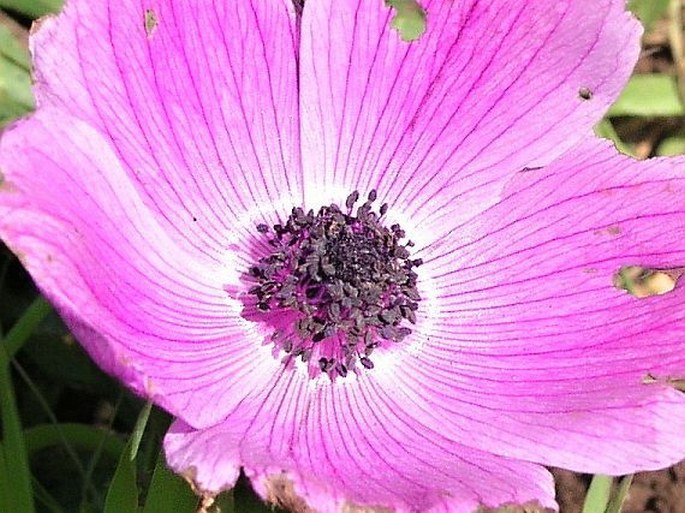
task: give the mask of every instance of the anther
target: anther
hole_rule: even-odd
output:
[[[361,365],[367,369],[373,369],[374,367],[374,363],[367,357],[361,357],[360,360]]]
[[[348,210],[351,210],[355,203],[358,201],[359,197],[359,192],[355,190],[348,196],[345,203]]]
[[[374,188],[367,195],[367,201],[359,205],[360,191],[353,191],[345,200],[346,213],[336,204],[323,206],[315,213],[295,206],[286,220],[271,227],[263,223],[256,224],[257,231],[273,249],[248,270],[248,275],[254,283],[247,292],[256,297],[255,310],[269,316],[284,315],[272,337],[272,341],[293,359],[298,359],[334,379],[375,367],[369,357],[376,347],[400,342],[413,331],[403,323],[411,325],[417,322],[418,303],[421,299],[417,289],[417,273],[413,270],[424,263],[420,258],[410,259],[411,241],[402,242],[406,235],[398,223],[386,228],[381,220],[388,211],[388,203],[383,203],[376,214],[372,206],[379,196]]]

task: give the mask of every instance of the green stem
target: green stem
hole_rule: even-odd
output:
[[[1,343],[2,347],[0,351],[0,366],[8,366],[9,362],[29,337],[37,326],[51,311],[51,307],[44,298],[38,297],[27,309],[22,316],[14,325]]]
[[[31,482],[30,469],[18,410],[15,398],[14,389],[11,377],[9,364],[0,364],[0,417],[2,421],[3,433],[3,446],[5,459],[7,484],[10,490],[10,500],[13,505],[12,511],[30,513],[35,511]]]
[[[633,479],[633,474],[630,474],[621,479],[620,483],[616,492],[616,494],[610,503],[607,508],[606,513],[620,513],[626,498]]]

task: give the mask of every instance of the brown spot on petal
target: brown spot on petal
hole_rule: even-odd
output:
[[[179,474],[190,486],[193,492],[197,495],[202,495],[202,494],[198,487],[196,483],[197,472],[197,468],[194,466],[190,466]]]
[[[197,478],[197,468],[194,466],[190,466],[179,474],[189,485],[194,494],[200,498],[200,503],[196,513],[210,513],[210,508],[214,503],[217,494],[204,491],[198,484],[196,480]]]
[[[665,385],[671,386],[676,389],[680,391],[685,391],[685,377],[661,376],[657,376],[656,374],[648,373],[642,377],[642,383],[646,385],[660,384]]]
[[[531,501],[521,505],[507,505],[494,508],[488,508],[482,507],[477,510],[477,513],[554,513],[554,510],[549,508],[544,508],[536,501]]]
[[[306,503],[305,499],[298,495],[295,490],[292,482],[285,473],[270,475],[266,480],[267,501],[291,513],[329,513],[315,510]],[[362,506],[347,502],[343,504],[339,513],[392,513],[392,510],[381,506]]]
[[[146,33],[148,38],[152,37],[158,25],[158,19],[156,13],[151,9],[146,9],[144,16],[144,25]]]
[[[616,225],[612,225],[604,229],[600,229],[593,231],[594,235],[602,236],[603,235],[607,235],[616,236],[621,234],[621,230],[620,226]]]
[[[392,513],[392,510],[387,508],[378,506],[374,507],[366,506],[361,506],[349,503],[345,503],[342,508],[341,513]]]
[[[47,21],[58,16],[55,14],[48,14],[34,21],[31,25],[29,32],[29,36],[31,36],[38,32]]]
[[[15,191],[15,187],[11,185],[9,181],[6,178],[1,169],[0,170],[0,192],[11,192]]]
[[[153,380],[153,379],[148,376],[145,377],[144,385],[145,391],[148,397],[148,398],[152,399],[154,395],[156,390],[156,386],[154,381]]]
[[[267,478],[265,483],[267,494],[267,501],[292,513],[318,513],[308,506],[303,498],[298,495],[295,490],[292,482],[285,473],[272,475]]]
[[[581,87],[578,92],[578,96],[583,100],[588,100],[592,99],[593,95],[593,91],[587,87]]]

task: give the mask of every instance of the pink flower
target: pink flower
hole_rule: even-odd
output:
[[[426,0],[427,32],[417,43],[404,43],[388,25],[392,14],[380,0],[308,0],[301,13],[290,0],[195,1],[149,0],[102,1],[70,0],[63,14],[44,21],[32,38],[38,111],[3,134],[1,145],[0,235],[17,254],[90,354],[102,367],[179,418],[166,438],[167,461],[208,493],[232,487],[242,466],[259,492],[268,496],[267,476],[284,474],[307,503],[322,512],[342,511],[345,504],[378,505],[400,512],[469,512],[478,506],[535,500],[554,508],[552,479],[542,464],[611,475],[667,466],[685,457],[685,400],[667,381],[684,373],[685,296],[681,287],[666,295],[637,299],[612,285],[616,273],[626,265],[665,268],[685,265],[685,176],[683,159],[631,160],[592,136],[591,129],[624,85],[636,59],[640,29],[619,0],[500,1]],[[370,193],[376,200],[358,213]]]

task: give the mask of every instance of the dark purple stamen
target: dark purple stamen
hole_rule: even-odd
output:
[[[321,207],[317,213],[294,207],[286,222],[272,227],[261,223],[256,226],[257,233],[267,237],[273,251],[249,269],[249,275],[256,283],[248,292],[256,297],[256,309],[262,312],[277,312],[285,309],[295,313],[290,335],[277,330],[272,338],[285,352],[309,362],[313,353],[319,356],[317,363],[319,371],[345,378],[358,361],[364,369],[374,369],[374,364],[368,356],[384,341],[400,342],[413,331],[402,323],[414,324],[420,298],[417,288],[417,275],[414,269],[424,263],[420,258],[411,259],[408,248],[413,247],[412,241],[400,242],[407,235],[397,223],[387,228],[380,221],[389,209],[384,202],[377,214],[372,207],[378,193],[372,189],[364,203],[355,208],[360,196],[356,190],[346,198],[344,212],[337,204]],[[320,345],[334,342],[334,349],[320,350]]]

